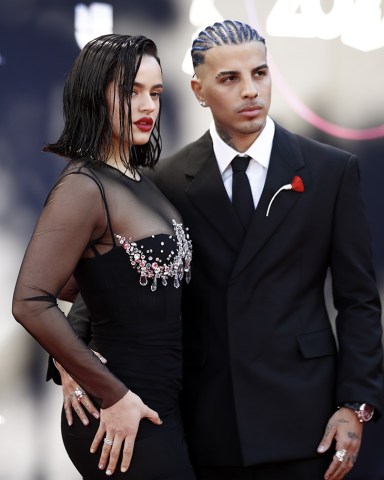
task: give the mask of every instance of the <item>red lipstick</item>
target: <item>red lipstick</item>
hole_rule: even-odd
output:
[[[134,123],[141,131],[146,132],[150,131],[151,130],[153,125],[153,121],[152,118],[147,117],[143,117],[134,122]]]

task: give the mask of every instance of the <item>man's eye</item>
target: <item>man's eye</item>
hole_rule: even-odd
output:
[[[223,80],[223,83],[230,83],[234,81],[236,77],[234,76],[227,76],[229,77],[225,77]]]

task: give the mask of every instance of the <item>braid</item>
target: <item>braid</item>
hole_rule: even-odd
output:
[[[198,36],[193,42],[191,52],[193,64],[194,67],[204,63],[205,56],[205,52],[215,46],[226,45],[235,45],[255,41],[261,42],[265,44],[265,40],[257,31],[247,24],[237,21],[226,20],[222,22],[218,22],[211,26],[200,32]]]

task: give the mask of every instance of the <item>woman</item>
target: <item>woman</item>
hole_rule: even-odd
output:
[[[189,275],[191,255],[191,244],[183,228],[179,214],[151,182],[139,171],[141,167],[153,167],[159,158],[161,147],[159,128],[160,99],[163,88],[161,67],[155,44],[144,36],[106,35],[90,41],[80,53],[71,70],[64,89],[64,129],[58,141],[45,147],[45,151],[64,156],[68,164],[47,199],[24,257],[14,293],[13,315],[87,392],[100,410],[100,418],[91,418],[86,429],[77,417],[70,428],[62,415],[63,440],[69,456],[85,480],[93,480],[114,474],[114,478],[149,480],[154,478],[191,480],[195,478],[188,459],[178,412],[178,397],[181,385],[181,367],[180,282],[184,272]],[[92,317],[92,336],[88,346],[78,338],[57,305],[56,298],[73,300],[79,289]],[[108,358],[108,368],[93,354],[92,349]],[[77,394],[81,400],[85,393],[79,388]]]

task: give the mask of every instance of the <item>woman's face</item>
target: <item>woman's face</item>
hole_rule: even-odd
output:
[[[131,140],[134,145],[142,145],[148,142],[160,109],[160,97],[163,90],[162,77],[160,66],[154,57],[148,55],[144,55],[135,79],[131,96],[132,136]],[[108,110],[111,118],[113,141],[118,143],[120,138],[120,124],[119,93],[113,81],[107,86],[106,93],[106,98]],[[128,118],[126,110],[126,119]]]

